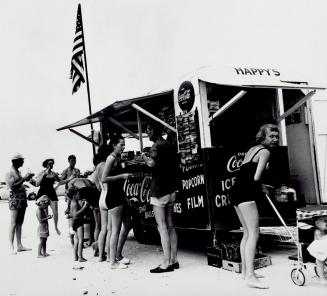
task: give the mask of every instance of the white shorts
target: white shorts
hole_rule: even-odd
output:
[[[162,207],[171,206],[174,204],[176,197],[176,192],[169,194],[163,196],[159,198],[154,197],[150,197],[150,204],[156,206]]]

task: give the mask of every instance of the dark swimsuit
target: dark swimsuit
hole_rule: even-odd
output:
[[[254,157],[256,156],[258,152],[267,148],[259,148],[254,154],[249,162],[242,164],[239,171],[237,176],[236,181],[232,189],[230,197],[231,203],[236,206],[240,204],[245,202],[256,201],[263,197],[263,193],[260,181],[254,181],[254,175],[255,175],[258,163],[253,161]]]
[[[40,188],[38,192],[37,197],[38,198],[43,195],[47,195],[50,199],[52,201],[58,201],[58,198],[56,192],[54,188],[55,179],[53,178],[48,178],[45,176],[41,179]]]
[[[122,205],[126,205],[128,203],[127,202],[123,188],[125,180],[121,179],[108,183],[108,189],[105,201],[108,209],[111,209]],[[116,164],[117,165],[112,168],[110,173],[109,176],[113,176],[118,175],[123,173],[123,171],[119,160],[111,154],[115,159]]]

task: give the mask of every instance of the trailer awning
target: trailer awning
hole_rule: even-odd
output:
[[[135,127],[137,127],[137,120],[130,115],[130,112],[135,112],[132,106],[133,104],[137,104],[145,109],[150,111],[154,108],[160,108],[160,102],[173,97],[173,90],[170,90],[162,92],[143,96],[120,101],[118,101],[82,119],[68,125],[58,128],[57,131],[59,131],[85,125],[92,123],[100,122],[106,118],[110,118],[111,117],[115,119],[125,123],[126,126],[133,126],[132,130],[135,130]],[[152,104],[157,101],[159,102],[156,104]]]

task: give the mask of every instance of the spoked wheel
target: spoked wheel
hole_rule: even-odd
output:
[[[305,276],[301,269],[294,268],[291,272],[291,278],[294,284],[299,286],[303,286],[305,283]]]

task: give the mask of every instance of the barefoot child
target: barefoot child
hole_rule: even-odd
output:
[[[327,216],[321,216],[315,220],[315,223],[316,229],[314,233],[314,241],[309,245],[308,250],[311,255],[316,258],[317,269],[317,273],[319,277],[322,284],[327,285],[327,275],[324,269],[325,268],[325,264],[327,257]]]
[[[48,215],[48,206],[50,205],[51,201],[49,197],[45,195],[42,195],[36,202],[37,207],[36,214],[37,217],[39,222],[38,231],[38,235],[40,239],[40,241],[38,247],[38,258],[43,258],[49,256],[49,255],[46,251],[46,244],[49,233],[48,220],[52,218],[52,215]]]
[[[67,192],[67,196],[71,199],[70,208],[70,212],[67,216],[67,218],[72,218],[72,225],[70,229],[70,234],[74,234],[74,253],[75,261],[84,262],[87,260],[83,256],[83,248],[84,232],[85,214],[90,210],[89,203],[85,199],[81,200],[79,192],[75,187],[70,187]]]

